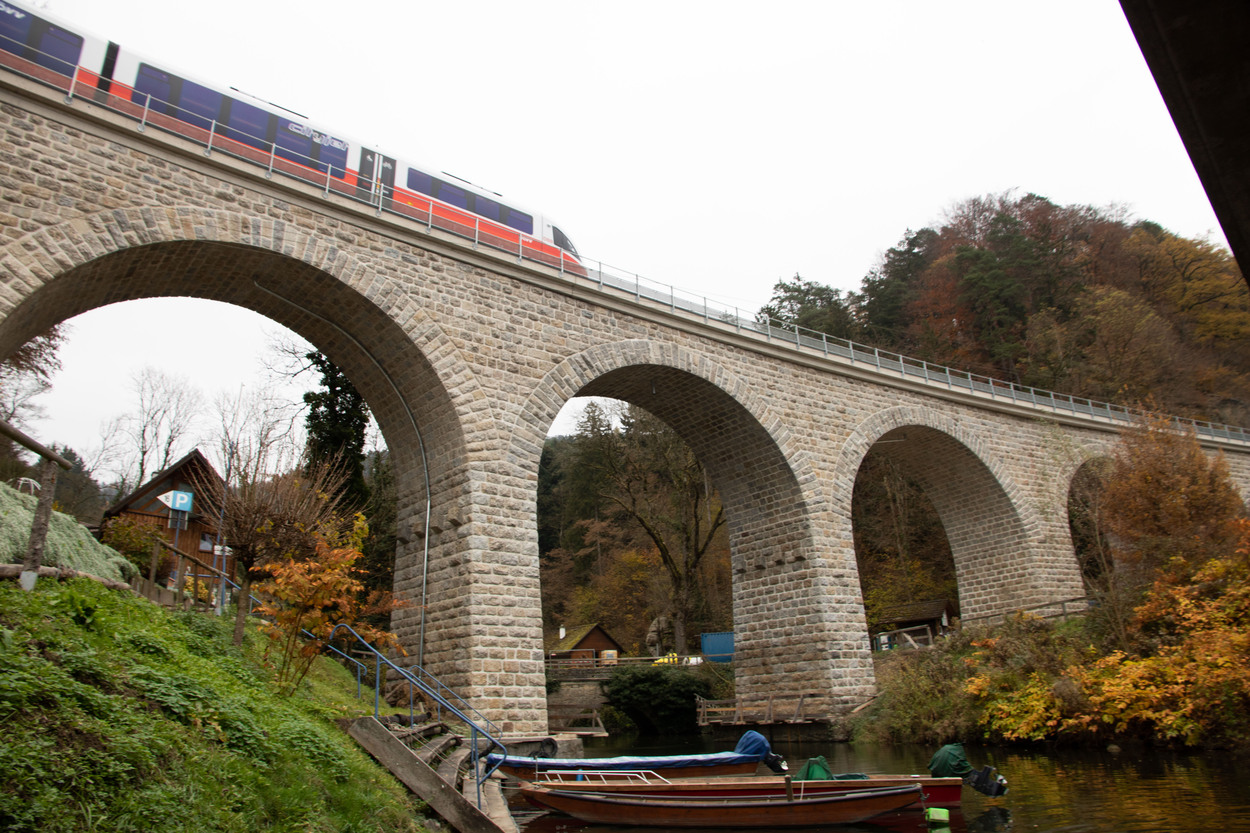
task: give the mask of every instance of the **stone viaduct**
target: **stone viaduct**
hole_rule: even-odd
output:
[[[536,482],[543,439],[561,407],[573,396],[609,396],[643,406],[677,430],[694,449],[723,497],[730,523],[739,694],[746,698],[803,693],[828,715],[858,704],[874,691],[873,673],[852,541],[851,498],[857,470],[870,448],[889,455],[926,486],[950,539],[965,616],[1002,613],[1084,595],[1066,520],[1070,482],[1082,463],[1105,452],[1116,436],[1112,423],[955,388],[782,343],[709,316],[690,314],[515,258],[293,179],[267,178],[264,169],[156,130],[142,131],[116,112],[7,75],[0,86],[0,356],[71,316],[103,305],[156,296],[192,296],[248,307],[301,334],[345,370],[372,407],[395,460],[400,485],[400,539],[395,589],[417,603],[395,620],[406,650],[510,733],[546,728],[536,516]],[[1211,441],[1225,452],[1244,494],[1250,487],[1250,449],[1244,441]],[[153,322],[152,339],[185,344],[191,337]]]

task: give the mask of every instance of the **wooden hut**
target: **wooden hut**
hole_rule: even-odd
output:
[[[623,648],[611,635],[598,624],[591,624],[568,629],[561,627],[559,635],[548,640],[545,647],[548,660],[580,661],[571,664],[602,665],[611,665],[622,654]]]
[[[957,612],[949,600],[944,598],[919,601],[893,606],[882,610],[876,627],[872,628],[872,646],[874,650],[886,650],[899,647],[918,647],[932,644],[936,638],[950,630]]]
[[[228,554],[214,554],[218,526],[216,517],[204,513],[205,504],[197,499],[198,484],[215,480],[220,483],[221,478],[203,454],[197,448],[116,502],[104,511],[102,526],[114,518],[126,518],[157,527],[168,546],[189,557],[183,571],[184,575],[196,571],[208,584],[210,572],[194,565],[194,559],[221,570],[232,576],[234,565]],[[172,583],[178,580],[178,560],[170,550],[165,550],[170,556],[160,559],[156,576],[157,583]],[[183,492],[192,494],[191,510],[178,518],[160,498],[172,492]]]

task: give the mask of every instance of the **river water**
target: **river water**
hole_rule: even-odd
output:
[[[949,826],[927,827],[920,810],[892,814],[859,824],[826,828],[839,831],[896,831],[950,833],[1182,833],[1189,831],[1250,831],[1250,759],[1217,754],[1187,755],[1146,748],[1127,747],[1119,751],[1041,747],[1026,749],[964,745],[973,766],[994,765],[1009,782],[1008,794],[992,799],[964,787],[962,808],[951,808]],[[889,774],[925,773],[933,748],[907,745],[873,746],[850,744],[789,744],[776,742],[773,748],[785,756],[794,772],[811,756],[824,755],[832,771]],[[678,744],[641,740],[629,742],[603,742],[586,748],[586,756],[669,754],[725,750],[733,746],[697,740]],[[639,833],[640,828],[589,825],[558,815],[535,816],[518,809],[515,813],[523,833]]]

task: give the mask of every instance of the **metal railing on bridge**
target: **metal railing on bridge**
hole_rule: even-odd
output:
[[[37,62],[0,50],[0,64],[19,74],[65,92],[68,103],[78,98],[135,120],[140,131],[152,126],[204,146],[206,155],[221,153],[255,164],[270,178],[277,174],[315,185],[327,196],[333,194],[371,206],[378,214],[389,213],[470,240],[475,248],[483,246],[552,267],[575,283],[588,282],[595,287],[708,322],[717,322],[737,332],[763,337],[766,341],[892,377],[1057,414],[1126,426],[1146,416],[1142,410],[1031,387],[935,364],[771,319],[759,319],[756,314],[715,302],[706,295],[693,294],[587,258],[580,259],[520,232],[501,231],[499,225],[439,200],[376,182],[356,182],[355,174],[275,146],[272,142],[218,124],[192,112],[180,119],[177,107],[164,102],[154,109],[150,95],[137,93],[116,82],[108,93],[95,87],[96,74],[79,67],[72,78],[47,69]],[[1193,430],[1198,438],[1250,445],[1250,432],[1246,428],[1174,416],[1172,425],[1181,430]]]

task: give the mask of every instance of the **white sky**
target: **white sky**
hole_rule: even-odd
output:
[[[1184,236],[1225,240],[1116,0],[801,2],[589,2],[359,1],[352,3],[221,0],[192,5],[144,0],[46,0],[45,13],[215,86],[234,86],[299,112],[333,132],[369,142],[396,157],[426,162],[556,218],[585,257],[752,312],[769,299],[774,282],[795,275],[850,291],[907,230],[941,222],[945,209],[969,197],[1013,189],[1041,194],[1060,204],[1121,205]],[[126,367],[163,364],[146,346],[126,344],[144,305],[133,303],[91,313],[76,320],[55,391],[42,399],[50,418],[29,428],[38,439],[82,448],[98,443],[99,423],[130,408]],[[230,336],[231,361],[214,349],[181,371],[206,390],[235,389],[265,341],[254,316],[232,316],[220,325]]]

